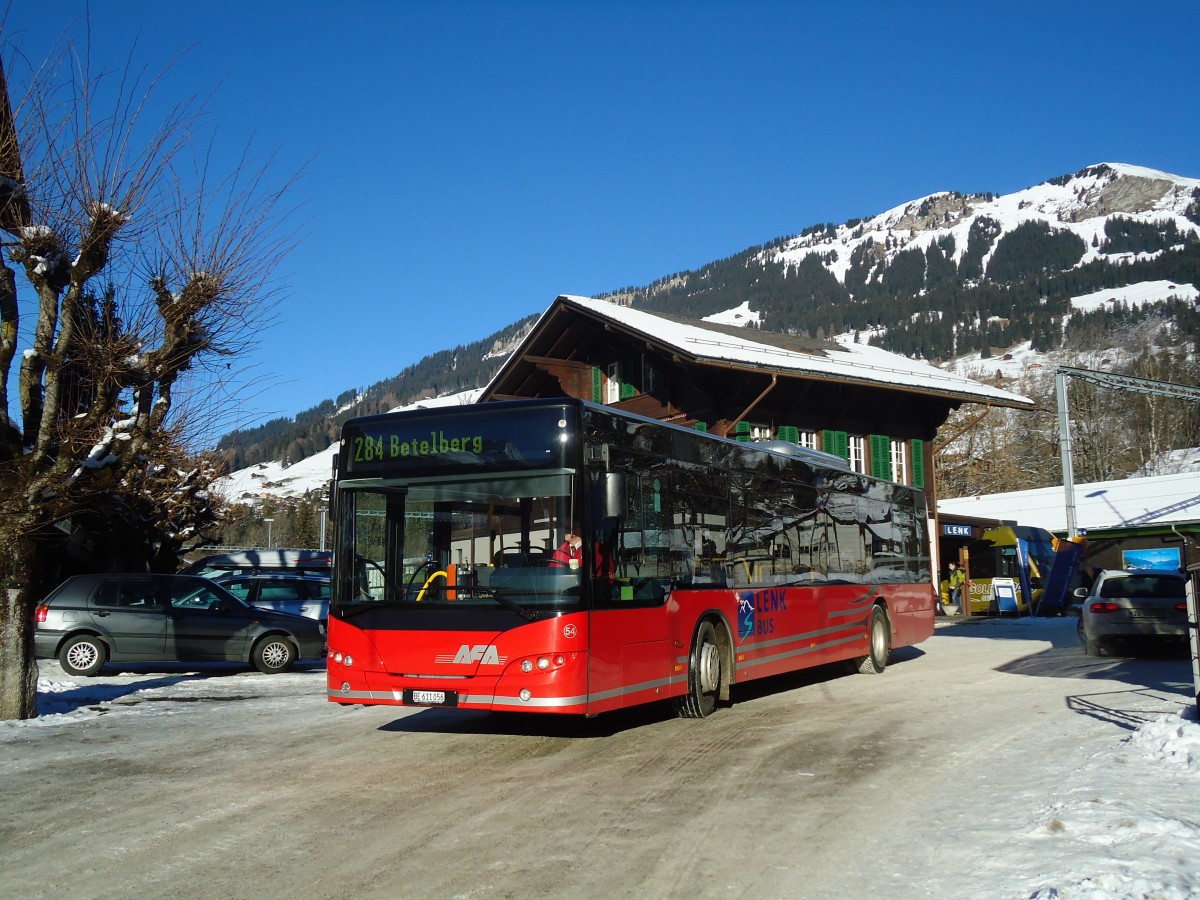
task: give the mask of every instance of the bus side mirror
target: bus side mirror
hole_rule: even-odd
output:
[[[601,517],[605,519],[624,519],[627,515],[628,510],[627,503],[626,478],[624,472],[609,472],[602,474],[600,484],[601,494],[600,501]]]

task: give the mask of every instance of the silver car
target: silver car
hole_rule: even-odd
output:
[[[74,576],[55,589],[36,609],[34,643],[37,657],[57,658],[65,671],[75,675],[96,675],[106,662],[163,661],[220,661],[252,664],[265,674],[288,671],[297,659],[324,658],[326,637],[323,625],[312,619],[253,607],[207,579],[192,576],[143,574],[101,574]]]
[[[1078,633],[1088,655],[1103,656],[1112,645],[1123,643],[1171,642],[1186,645],[1188,630],[1184,577],[1172,573],[1143,570],[1106,570],[1097,575],[1091,589],[1080,588],[1074,593],[1082,602]]]
[[[244,574],[223,574],[210,575],[209,578],[252,606],[299,615],[327,623],[330,595],[330,577],[324,576],[288,574],[280,573]]]

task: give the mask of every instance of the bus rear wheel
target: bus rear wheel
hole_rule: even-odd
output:
[[[856,661],[858,672],[865,674],[878,674],[883,672],[887,665],[891,649],[890,640],[890,628],[886,612],[880,606],[876,605],[872,609],[869,619],[868,629],[869,653]]]
[[[723,676],[721,654],[717,641],[716,631],[711,621],[703,621],[697,629],[689,658],[688,690],[686,694],[673,700],[674,708],[678,716],[686,718],[705,718],[715,710]]]

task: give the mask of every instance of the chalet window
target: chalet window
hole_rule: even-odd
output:
[[[846,432],[842,431],[824,430],[821,434],[821,448],[824,452],[847,459],[849,458],[848,443],[848,436]]]
[[[848,435],[847,440],[848,458],[851,470],[863,474],[867,474],[866,451],[864,438],[860,435]]]
[[[660,389],[664,386],[664,378],[662,372],[650,363],[649,357],[643,353],[641,358],[642,366],[642,376],[641,391],[644,393],[650,393]]]
[[[613,362],[608,365],[606,370],[607,378],[605,386],[605,393],[604,402],[607,404],[617,404],[621,399],[620,362]]]
[[[739,441],[746,442],[765,440],[770,440],[772,437],[771,429],[767,426],[758,424],[754,424],[746,421],[739,421],[735,427],[734,438]]]
[[[890,456],[892,479],[898,483],[905,484],[910,483],[907,463],[906,444],[902,441],[891,440],[890,445]]]

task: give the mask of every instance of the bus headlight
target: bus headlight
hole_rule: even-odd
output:
[[[556,654],[527,658],[521,660],[518,667],[522,673],[531,673],[536,670],[542,672],[563,667],[567,661],[565,654]]]

